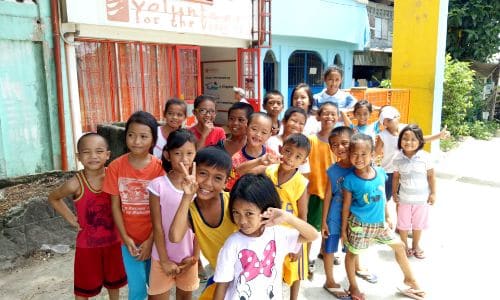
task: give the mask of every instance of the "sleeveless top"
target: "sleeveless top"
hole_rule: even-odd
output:
[[[218,253],[226,240],[231,234],[237,230],[237,226],[231,222],[228,209],[229,197],[229,193],[223,192],[220,198],[222,209],[221,219],[218,226],[212,227],[205,222],[195,201],[190,204],[189,211],[192,228],[195,234],[202,252],[209,262],[212,268],[215,269],[217,262]]]
[[[80,184],[81,192],[79,197],[74,200],[75,209],[77,214],[77,220],[81,229],[77,234],[76,243],[76,247],[85,248],[105,247],[119,242],[119,236],[112,217],[111,204],[111,198],[109,194],[99,190],[94,190],[90,185],[82,171],[75,174]]]

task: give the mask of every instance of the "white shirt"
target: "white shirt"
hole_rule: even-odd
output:
[[[381,131],[379,135],[380,138],[383,143],[383,157],[381,163],[381,167],[388,173],[393,173],[394,171],[393,160],[397,153],[398,155],[398,145],[397,147],[398,139],[398,135],[394,135],[386,129]]]
[[[167,140],[165,138],[162,133],[161,126],[158,126],[157,129],[157,141],[153,150],[153,155],[159,158],[160,160],[162,157],[163,147],[167,144]]]
[[[401,203],[418,204],[424,204],[427,202],[430,191],[427,176],[427,171],[434,168],[430,156],[430,154],[423,150],[419,150],[416,154],[409,158],[401,151],[398,152],[393,161],[394,167],[394,171],[397,171],[400,175],[400,181],[399,179],[400,186],[398,194]]]

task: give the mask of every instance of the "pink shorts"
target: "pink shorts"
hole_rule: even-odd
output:
[[[159,261],[152,259],[151,262],[151,269],[149,279],[149,286],[148,295],[155,295],[162,294],[170,290],[174,286],[184,291],[193,291],[199,287],[198,268],[197,262],[182,273],[178,275],[174,276],[167,276],[163,270],[161,266]]]
[[[400,230],[423,230],[428,228],[428,224],[429,206],[427,203],[423,204],[413,204],[399,203],[397,211],[398,216],[397,219],[397,228]]]

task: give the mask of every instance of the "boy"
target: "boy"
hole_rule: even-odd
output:
[[[74,272],[74,293],[76,299],[85,299],[96,296],[100,293],[102,286],[108,289],[109,299],[119,299],[119,288],[127,284],[127,279],[122,261],[120,240],[112,216],[110,195],[101,191],[105,172],[104,164],[110,157],[107,141],[97,133],[87,133],[77,141],[78,158],[85,168],[48,195],[48,200],[50,204],[67,222],[78,230],[76,241]],[[74,215],[63,200],[66,196],[73,196],[77,216]]]
[[[279,91],[275,90],[270,90],[272,91],[267,92],[263,100],[263,106],[266,111],[268,115],[272,120],[272,135],[277,135],[280,131],[280,122],[278,118],[283,109],[283,95]]]
[[[231,159],[225,151],[215,147],[207,147],[197,152],[194,162],[192,174],[185,173],[185,181],[183,185],[184,194],[181,201],[170,228],[169,237],[172,243],[177,243],[182,239],[188,228],[191,228],[194,232],[198,241],[202,253],[207,259],[213,270],[217,264],[216,262],[218,253],[228,236],[238,229],[236,225],[230,221],[230,213],[228,209],[229,193],[223,191],[231,168]],[[211,277],[207,283],[207,287],[213,283],[213,279]]]
[[[249,120],[251,115],[254,111],[252,106],[250,104],[242,102],[236,102],[229,108],[228,113],[228,117],[227,126],[230,132],[230,135],[228,139],[224,140],[223,145],[224,148],[229,154],[231,156],[238,152],[246,144],[247,136],[247,129]]]
[[[419,288],[417,282],[412,273],[404,245],[400,240],[395,238],[387,208],[385,194],[385,186],[386,174],[382,168],[372,166],[372,161],[374,157],[374,147],[372,138],[365,134],[354,134],[350,142],[350,160],[354,168],[353,172],[345,176],[343,184],[343,200],[341,233],[342,239],[347,249],[345,264],[348,280],[350,285],[349,290],[352,299],[365,299],[364,295],[360,291],[355,278],[356,270],[356,260],[358,255],[368,248],[371,243],[375,242],[385,244],[391,247],[395,253],[396,260],[404,275],[404,286],[398,288],[401,294],[414,299],[423,299],[426,293]]]
[[[281,163],[270,166],[266,168],[266,174],[273,182],[282,201],[282,209],[296,216],[307,222],[307,213],[308,195],[307,190],[308,180],[298,171],[298,167],[306,161],[311,149],[307,137],[299,133],[288,135],[280,150],[281,158]],[[283,279],[290,287],[290,300],[297,299],[300,287],[300,280],[305,279],[307,275],[308,257],[306,247],[302,246],[298,253],[294,254],[290,254],[285,258],[283,270]]]

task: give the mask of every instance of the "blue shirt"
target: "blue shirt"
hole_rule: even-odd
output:
[[[339,109],[342,110],[353,107],[357,101],[350,93],[343,91],[339,89],[334,95],[328,95],[325,88],[322,92],[318,93],[313,96],[314,100],[313,106],[316,110],[320,107],[320,105],[326,102],[331,102],[337,104]]]
[[[386,203],[385,190],[385,183],[387,176],[384,170],[379,167],[374,167],[376,175],[370,179],[362,179],[353,172],[347,175],[344,180],[343,187],[346,190],[352,193],[352,201],[350,211],[361,223],[383,223],[385,220],[385,207]]]
[[[341,167],[337,162],[327,169],[327,174],[331,185],[332,197],[330,204],[329,211],[327,217],[327,224],[331,235],[332,234],[340,234],[341,229],[341,225],[343,200],[343,194],[342,187],[344,180],[345,176],[351,173],[354,169],[354,167],[345,168]]]
[[[373,142],[375,142],[376,135],[377,136],[380,132],[380,128],[379,124],[380,124],[378,121],[374,122],[375,123],[360,126],[358,125],[351,124],[351,129],[352,129],[357,133],[361,133],[366,134],[372,137]]]

